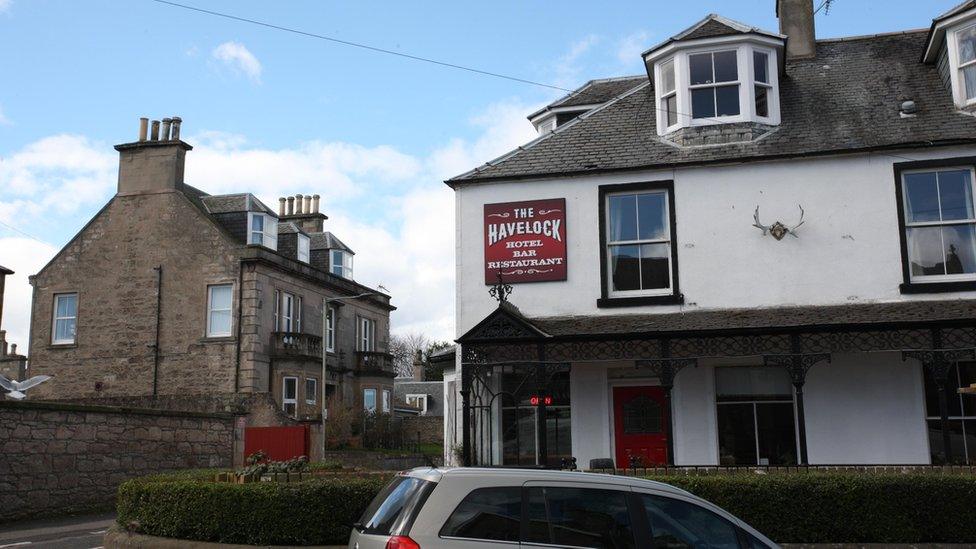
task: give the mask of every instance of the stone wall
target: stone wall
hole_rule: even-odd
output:
[[[128,478],[159,472],[189,468],[230,467],[234,458],[235,416],[229,413],[200,413],[54,403],[1,401],[0,409],[0,522],[39,516],[111,507],[118,485]]]
[[[422,443],[443,444],[443,416],[408,416],[402,418],[402,427],[405,439],[412,442],[418,440]]]

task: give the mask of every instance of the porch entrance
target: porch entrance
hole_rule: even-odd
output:
[[[621,468],[638,466],[667,465],[668,430],[667,403],[664,389],[659,386],[623,386],[613,388],[614,431],[616,467]]]

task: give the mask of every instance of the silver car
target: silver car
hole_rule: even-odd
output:
[[[349,549],[406,549],[528,547],[569,547],[625,549],[648,548],[710,548],[733,549],[774,548],[778,546],[748,525],[716,506],[685,491],[666,484],[636,478],[579,472],[496,468],[419,468],[401,473],[373,500],[353,529],[349,543]]]

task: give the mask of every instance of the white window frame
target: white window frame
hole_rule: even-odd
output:
[[[226,283],[220,284],[211,284],[207,286],[207,303],[206,334],[207,337],[228,337],[232,335],[234,327],[233,308],[233,303],[234,299],[233,292],[233,284]],[[216,288],[226,288],[230,290],[231,298],[229,308],[225,309],[214,309],[213,300],[213,293]],[[230,321],[227,332],[215,332],[211,330],[213,313],[219,311],[227,311]]]
[[[657,64],[657,76],[655,88],[661,90],[658,96],[658,103],[661,114],[660,118],[668,131],[681,125],[680,112],[677,101],[678,89],[678,83],[677,62],[673,56],[664,60]],[[667,100],[672,97],[675,97],[675,120],[673,124],[668,124],[669,110],[667,104]],[[665,66],[670,64],[670,70],[672,74],[672,79],[673,87],[669,90],[664,87],[664,76],[666,72]]]
[[[374,388],[363,388],[363,405],[364,411],[372,413],[376,412],[378,403],[377,402],[377,390]],[[373,406],[370,408],[367,404],[366,394],[372,394]]]
[[[605,228],[606,240],[603,251],[606,258],[606,264],[607,296],[613,298],[626,297],[664,296],[674,295],[674,257],[673,236],[671,232],[672,221],[671,216],[671,192],[667,189],[656,188],[658,189],[631,190],[608,193],[605,195],[603,204],[607,226]],[[669,284],[667,288],[644,290],[613,290],[613,269],[611,249],[613,246],[630,245],[658,244],[667,243],[669,251],[668,260],[669,269],[668,274]],[[630,240],[614,241],[610,240],[611,233],[609,224],[611,223],[610,210],[611,198],[615,196],[650,194],[665,194],[664,206],[666,215],[665,224],[666,232],[665,239]]]
[[[345,250],[331,249],[329,258],[330,262],[330,273],[337,276],[352,280],[353,278],[353,255]],[[335,259],[337,253],[343,259],[337,266]]]
[[[963,32],[976,27],[976,22],[970,21],[962,24],[947,34],[946,46],[948,49],[950,65],[952,70],[950,79],[953,85],[956,104],[963,107],[967,107],[976,104],[976,95],[972,98],[967,98],[966,84],[963,72],[965,68],[976,65],[976,59],[963,63],[960,57],[959,41]]]
[[[325,332],[326,336],[325,347],[327,352],[335,352],[336,334],[336,317],[337,313],[336,308],[326,305],[326,328]]]
[[[303,333],[302,327],[303,313],[303,299],[300,295],[295,297],[295,304],[293,324],[294,325],[295,333]]]
[[[248,212],[247,225],[247,245],[260,245],[277,251],[277,218],[264,213],[254,212]],[[259,230],[255,230],[255,218],[262,218],[262,228]],[[260,236],[261,242],[254,242]]]
[[[382,409],[381,407],[383,413],[391,413],[391,393],[389,389],[383,389],[382,392]]]
[[[317,404],[318,388],[318,382],[317,378],[305,378],[305,400],[306,404],[313,405]],[[309,385],[311,382],[312,389],[313,390],[309,391]]]
[[[766,40],[760,37],[750,37],[744,41],[741,37],[721,37],[706,44],[692,47],[675,44],[663,49],[655,58],[647,60],[654,66],[655,90],[663,90],[663,65],[670,61],[674,63],[676,95],[677,124],[668,125],[665,99],[671,95],[657,91],[657,134],[662,136],[682,127],[692,127],[741,122],[757,122],[774,126],[780,124],[779,81],[778,60],[783,51],[771,40]],[[735,84],[739,85],[739,115],[719,116],[693,119],[691,109],[691,89]],[[737,81],[697,85],[690,85],[690,55],[719,52],[736,50],[737,68]],[[758,84],[768,88],[767,95],[768,116],[759,116],[756,111],[755,98],[755,74],[753,62],[753,51],[767,54],[767,82]]]
[[[54,294],[54,300],[52,313],[51,340],[52,345],[66,345],[75,344],[77,340],[77,327],[78,305],[79,301],[77,292],[65,292]],[[58,321],[68,321],[73,319],[75,327],[73,338],[68,339],[57,339],[57,327]],[[58,316],[58,306],[61,298],[74,297],[75,309],[73,316]]]
[[[414,402],[420,409],[420,415],[426,415],[428,410],[428,395],[424,394],[405,394],[405,402],[409,405],[413,405]]]
[[[294,320],[296,299],[294,295],[288,292],[280,292],[280,297],[278,319],[276,330],[283,333],[293,333],[295,328]]]
[[[294,376],[282,376],[282,410],[287,413],[287,407],[289,404],[294,405],[294,415],[298,415],[298,377]],[[289,380],[294,382],[294,398],[287,398],[287,389]]]
[[[691,100],[689,106],[688,114],[692,117],[692,121],[713,119],[722,120],[742,117],[743,112],[742,95],[742,76],[740,59],[741,55],[740,48],[721,48],[688,53],[688,79],[681,84],[687,87],[690,99],[693,91],[711,89],[715,114],[709,117],[694,118]],[[718,115],[717,99],[715,95],[716,88],[736,86],[739,104],[739,113],[734,115]],[[690,67],[691,57],[710,55],[713,82],[698,84],[692,84],[690,78]],[[714,81],[715,75],[715,54],[732,53],[736,56],[736,80],[718,82]]]
[[[902,210],[904,218],[903,236],[907,251],[909,244],[908,232],[910,228],[927,227],[939,227],[957,225],[976,225],[976,217],[963,220],[915,222],[909,222],[908,201],[905,176],[920,173],[936,173],[948,171],[968,171],[970,175],[970,191],[974,201],[974,216],[976,216],[976,170],[971,166],[962,165],[955,167],[922,168],[902,171],[900,179],[902,202],[899,206]],[[910,249],[903,260],[910,264],[907,265],[910,283],[919,284],[976,280],[976,273],[967,274],[917,275],[912,274],[910,262]],[[945,249],[943,239],[943,254]]]
[[[772,72],[776,69],[770,65],[771,53],[760,48],[753,48],[750,53],[749,65],[751,78],[753,87],[751,92],[752,94],[752,109],[756,118],[760,120],[768,120],[772,112],[771,100],[775,90],[771,83],[772,77]],[[756,92],[757,86],[766,89],[766,104],[767,116],[760,115],[756,103],[758,96]],[[766,82],[759,81],[757,75],[755,59],[757,54],[765,57],[766,67]]]
[[[358,324],[357,337],[357,347],[359,351],[367,352],[371,352],[375,351],[375,341],[376,323],[373,319],[365,317],[358,317],[357,326]]]
[[[297,236],[297,257],[298,261],[306,263],[306,264],[310,263],[310,238],[306,235],[298,233]]]

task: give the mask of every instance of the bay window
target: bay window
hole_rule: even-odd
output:
[[[976,280],[976,209],[974,203],[974,172],[972,164],[952,165],[953,159],[942,161],[927,161],[896,164],[900,204],[899,218],[902,222],[902,240],[905,280],[902,291],[928,291],[934,289],[969,289],[959,287],[959,283],[972,285]]]

